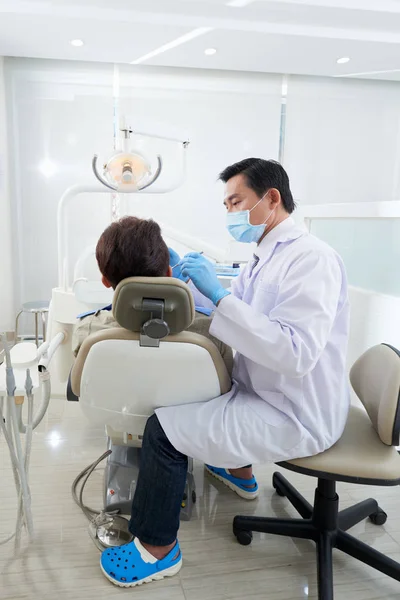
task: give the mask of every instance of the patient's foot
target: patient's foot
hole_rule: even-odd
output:
[[[164,578],[172,576],[178,573],[182,565],[182,558],[178,542],[177,541],[168,546],[158,547],[145,544],[141,544],[136,537],[133,541],[125,545],[106,549],[101,556],[101,568],[103,573],[112,583],[120,587],[132,587],[153,581],[157,581]]]
[[[156,560],[161,560],[167,556],[176,545],[177,544],[176,540],[173,544],[166,546],[155,546],[147,544],[141,542],[142,546],[154,557],[158,559]],[[177,555],[179,554],[179,550],[178,549]],[[177,558],[177,556],[173,558]]]

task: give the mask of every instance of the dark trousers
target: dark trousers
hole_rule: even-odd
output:
[[[166,436],[156,415],[155,414],[148,419],[143,438],[140,466],[140,470],[133,502],[129,528],[132,534],[144,543],[156,546],[166,546],[171,544],[176,540],[179,527],[180,511],[186,482],[188,463],[187,457],[174,448]]]
[[[162,428],[157,416],[154,414],[148,419],[143,438],[140,466],[140,470],[132,506],[131,518],[129,528],[132,534],[144,543],[156,546],[166,546],[173,543],[176,539],[179,526],[180,511],[185,487],[188,463],[187,457],[176,450],[169,441]]]

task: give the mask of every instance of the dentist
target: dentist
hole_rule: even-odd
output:
[[[217,338],[236,349],[232,391],[209,402],[160,409],[148,420],[144,436],[140,473],[133,502],[130,529],[136,538],[133,543],[102,553],[101,565],[104,574],[116,585],[129,587],[176,574],[181,569],[182,559],[177,537],[181,499],[184,491],[188,456],[206,463],[207,469],[242,496],[252,499],[259,490],[248,464],[282,461],[312,455],[325,451],[339,439],[345,426],[350,402],[345,363],[349,324],[349,310],[346,276],[342,261],[332,248],[295,225],[291,215],[295,208],[287,174],[279,162],[250,158],[228,167],[219,176],[226,186],[227,229],[237,241],[258,244],[253,258],[233,283],[229,292],[220,285],[211,262],[197,253],[186,255],[180,263],[182,275],[191,279],[196,288],[216,306],[211,332]]]

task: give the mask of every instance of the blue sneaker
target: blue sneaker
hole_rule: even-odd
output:
[[[182,566],[182,557],[178,541],[167,557],[159,561],[149,553],[142,545],[138,539],[136,539],[128,544],[117,547],[107,549],[101,554],[100,564],[103,574],[115,585],[126,588],[156,581],[175,575],[179,572]]]
[[[249,500],[253,500],[257,498],[259,494],[259,488],[256,480],[254,476],[248,480],[240,479],[233,476],[227,469],[214,467],[209,465],[205,465],[207,472],[223,483],[229,488],[238,494],[242,498]]]

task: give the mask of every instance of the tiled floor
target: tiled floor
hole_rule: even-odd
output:
[[[0,599],[93,600],[129,597],[147,600],[217,600],[245,599],[294,600],[316,597],[316,573],[314,549],[312,543],[256,534],[250,547],[240,547],[233,538],[231,531],[232,518],[238,513],[277,516],[295,515],[287,501],[275,495],[271,487],[272,466],[257,468],[256,473],[261,484],[261,497],[252,504],[241,500],[213,479],[205,476],[201,464],[195,467],[198,500],[192,521],[181,525],[180,538],[184,559],[184,566],[179,575],[171,579],[130,590],[115,588],[103,577],[98,567],[99,553],[88,536],[86,520],[72,501],[70,491],[71,483],[77,474],[105,450],[105,439],[102,431],[91,427],[81,413],[79,405],[54,400],[45,421],[35,433],[31,463],[31,487],[36,535],[35,544],[27,545],[26,538],[18,556],[14,556],[12,542],[0,547]],[[359,538],[400,561],[400,488],[370,489],[345,484],[338,486],[343,508],[373,494],[390,515],[386,527],[376,527],[370,523],[363,523],[352,530]],[[335,600],[400,600],[400,584],[339,553],[335,557]],[[14,485],[4,440],[0,438],[0,541],[12,530],[15,519],[15,498]],[[102,474],[100,469],[93,476],[87,491],[87,504],[101,507]],[[314,481],[290,472],[289,478],[311,500],[313,496]]]

